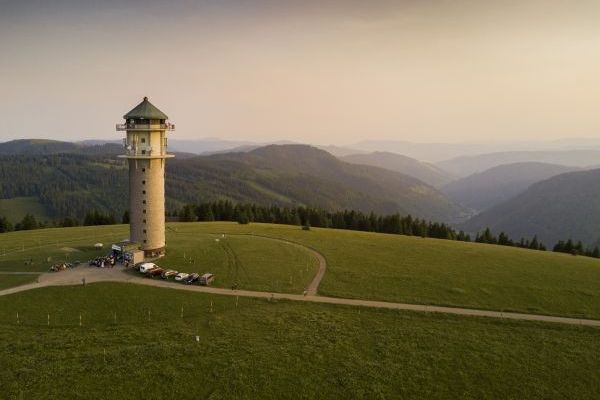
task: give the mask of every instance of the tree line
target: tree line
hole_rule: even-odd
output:
[[[295,207],[291,208],[274,206],[261,206],[254,204],[235,204],[229,201],[219,201],[202,203],[198,205],[187,205],[169,215],[185,222],[196,221],[235,221],[242,223],[257,222],[296,225],[301,225],[306,228],[317,227],[363,231],[435,238],[525,248],[534,250],[547,251],[546,247],[535,235],[532,239],[522,238],[517,241],[510,238],[506,233],[502,232],[497,236],[488,228],[476,234],[475,238],[460,230],[458,231],[446,224],[428,221],[410,216],[402,216],[398,213],[384,216],[373,213],[363,213],[359,211],[349,210],[331,212],[319,208],[303,207]],[[597,246],[592,249],[584,249],[582,242],[575,243],[570,239],[565,242],[561,241],[554,247],[552,251],[600,258],[600,251]]]
[[[488,228],[476,234],[475,239],[461,230],[458,231],[444,223],[432,222],[424,219],[414,218],[410,215],[402,216],[398,213],[390,215],[380,215],[352,210],[331,211],[310,207],[294,207],[262,206],[255,204],[238,204],[225,200],[221,200],[195,205],[186,205],[178,210],[167,212],[167,216],[183,222],[204,221],[233,221],[243,224],[254,222],[293,225],[298,225],[308,229],[315,227],[363,231],[414,236],[525,248],[534,250],[547,251],[546,246],[534,236],[531,240],[525,238],[515,241],[502,231],[497,237]],[[72,217],[67,217],[51,223],[37,221],[33,215],[28,214],[18,223],[13,226],[6,217],[0,215],[0,233],[16,230],[27,230],[51,227],[62,227],[102,225],[109,225],[118,223],[115,215],[97,210],[87,212],[82,221]],[[585,248],[581,241],[575,242],[570,239],[564,241],[559,241],[551,251],[600,258],[600,250],[597,245],[593,248]],[[129,223],[129,212],[125,211],[119,222],[124,224]]]
[[[39,229],[57,227],[70,227],[81,226],[112,225],[117,223],[129,223],[129,213],[126,211],[119,222],[114,215],[108,213],[104,213],[98,210],[92,210],[86,214],[83,220],[79,220],[73,217],[67,217],[54,221],[38,221],[33,214],[26,214],[22,220],[13,225],[5,216],[0,216],[0,233],[15,231]]]

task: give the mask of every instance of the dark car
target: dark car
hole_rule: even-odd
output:
[[[189,284],[188,285],[192,284],[198,280],[199,279],[199,275],[198,273],[194,273],[190,275],[184,280],[185,284]]]
[[[161,276],[161,275],[164,271],[164,269],[159,267],[158,267],[148,271],[146,274],[147,276],[152,277]]]

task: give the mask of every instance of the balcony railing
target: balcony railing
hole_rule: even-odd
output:
[[[136,130],[147,131],[158,130],[175,131],[175,125],[170,123],[164,124],[144,124],[126,123],[124,124],[116,124],[116,131],[121,131]]]

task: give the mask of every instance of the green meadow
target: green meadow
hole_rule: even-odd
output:
[[[319,288],[320,294],[329,296],[412,303],[442,305],[592,318],[600,318],[600,259],[500,246],[425,238],[352,231],[313,228],[308,232],[294,226],[259,224],[240,225],[233,223],[177,223],[170,226],[180,232],[204,232],[251,233],[290,240],[316,249],[327,258],[328,268]]]
[[[212,272],[217,276],[216,286],[229,287],[236,283],[240,288],[298,293],[313,278],[317,261],[306,250],[268,238],[284,239],[313,248],[325,256],[329,266],[319,289],[319,295],[412,303],[444,305],[592,318],[600,318],[600,259],[490,245],[361,232],[313,228],[307,232],[296,226],[260,224],[215,223],[168,223],[167,237],[168,255],[158,264],[189,272]],[[127,237],[127,225],[69,228],[0,234],[0,271],[46,271],[49,265],[48,260],[86,260],[99,253],[91,247],[97,241],[109,244]]]
[[[26,274],[20,275],[10,275],[0,274],[0,290],[11,287],[18,286],[29,283],[33,282],[37,279],[37,275]]]
[[[128,399],[157,398],[198,399],[393,399],[405,398],[452,399],[541,399],[562,398],[595,399],[600,391],[600,329],[566,325],[510,321],[375,309],[210,295],[124,284],[103,283],[84,286],[46,288],[0,297],[0,385],[4,399],[94,398]]]

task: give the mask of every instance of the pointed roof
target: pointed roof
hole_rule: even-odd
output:
[[[149,102],[147,97],[144,97],[143,101],[130,111],[122,118],[127,119],[168,119],[168,116],[161,111],[159,109]]]

